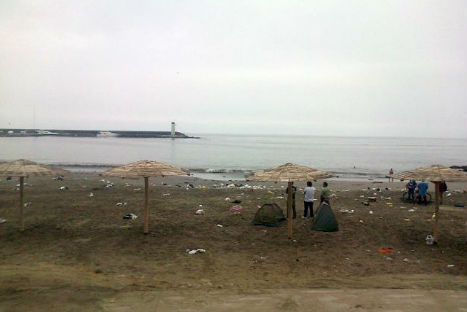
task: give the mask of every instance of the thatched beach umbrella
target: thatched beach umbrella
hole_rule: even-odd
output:
[[[292,225],[292,209],[293,181],[306,181],[324,179],[336,176],[328,172],[305,166],[289,163],[277,167],[265,170],[259,170],[252,175],[247,177],[247,181],[279,182],[288,182],[288,196],[287,200],[288,220],[288,235],[289,239],[292,239],[293,232]]]
[[[433,166],[418,168],[412,171],[406,171],[395,175],[396,178],[402,181],[403,180],[411,179],[416,180],[425,180],[433,182],[435,186],[435,222],[433,226],[433,232],[434,240],[436,241],[438,234],[439,201],[440,194],[439,193],[439,185],[442,181],[449,182],[467,181],[467,173],[460,170],[450,168],[439,165],[433,165]]]
[[[49,166],[36,163],[28,160],[21,159],[14,161],[0,164],[0,175],[5,176],[15,177],[19,177],[20,187],[19,186],[20,196],[20,215],[21,231],[24,231],[23,199],[24,179],[25,177],[34,176],[61,176],[67,173],[67,171],[53,166]]]
[[[143,177],[145,182],[145,189],[144,212],[144,232],[146,235],[149,231],[149,220],[148,197],[149,177],[162,176],[187,175],[189,173],[182,169],[174,166],[159,162],[146,160],[131,163],[123,166],[110,169],[103,173],[104,176],[108,176],[126,178],[139,178]]]

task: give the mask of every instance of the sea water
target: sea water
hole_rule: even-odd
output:
[[[162,161],[191,170],[196,175],[207,178],[220,179],[240,179],[254,170],[269,168],[288,162],[296,163],[334,172],[342,177],[351,178],[384,178],[391,167],[396,172],[433,164],[452,165],[467,165],[467,140],[461,139],[411,138],[353,137],[287,136],[267,135],[234,135],[192,134],[201,138],[197,139],[122,138],[108,137],[95,138],[55,137],[0,137],[0,160],[7,161],[23,158],[44,163],[62,165],[79,170],[99,170],[101,166],[123,164],[144,159]]]

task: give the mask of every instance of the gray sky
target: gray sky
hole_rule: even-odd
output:
[[[417,0],[405,1],[290,1],[219,1],[71,1],[36,1],[0,0],[0,127],[23,127],[81,129],[168,130],[170,121],[177,121],[179,131],[190,133],[254,133],[380,136],[467,137],[467,1]]]

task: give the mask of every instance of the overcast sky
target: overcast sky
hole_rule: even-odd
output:
[[[34,1],[0,0],[0,127],[25,127],[69,129],[168,130],[170,121],[176,121],[178,130],[187,133],[253,133],[378,136],[467,137],[467,0],[339,1],[286,0],[244,1],[134,1],[38,0]]]

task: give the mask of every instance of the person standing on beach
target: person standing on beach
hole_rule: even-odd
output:
[[[295,197],[297,188],[294,186],[292,186],[292,205],[293,215],[293,219],[297,218],[296,217],[296,212]],[[288,194],[288,187],[286,190],[286,194]],[[289,217],[288,215],[286,216]],[[288,211],[286,212],[288,213]]]
[[[408,194],[408,200],[414,202],[415,200],[415,190],[417,186],[417,184],[415,180],[410,180],[407,184],[406,186]]]
[[[394,172],[392,168],[391,168],[389,172],[389,182],[394,182]]]
[[[439,188],[440,200],[440,204],[443,204],[443,196],[444,194],[447,190],[447,185],[445,181],[443,179],[443,182],[442,180],[440,184],[439,182]]]
[[[423,180],[419,183],[418,184],[418,188],[420,199],[420,203],[423,201],[424,204],[427,205],[427,194],[428,188],[429,186],[427,182],[425,182],[425,179],[421,179]]]
[[[323,185],[320,196],[320,204],[324,202],[329,205],[330,203],[330,190],[328,188],[328,184],[327,182],[323,182]]]
[[[306,186],[304,190],[304,213],[303,218],[307,218],[308,212],[308,208],[310,211],[310,218],[314,218],[313,205],[314,195],[315,189],[312,185],[312,181],[308,181]]]

